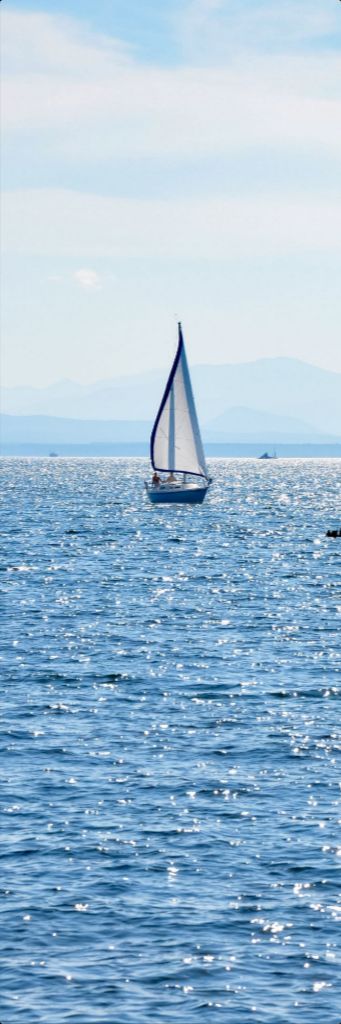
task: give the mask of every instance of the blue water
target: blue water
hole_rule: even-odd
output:
[[[340,802],[341,540],[326,539],[326,528],[339,524],[341,500],[340,461],[215,461],[212,491],[203,507],[151,507],[143,494],[144,462],[134,459],[3,459],[4,540],[1,563],[4,638],[2,672],[4,707],[1,747],[2,783],[1,946],[1,1023],[88,1024],[211,1024],[218,1020],[235,1024],[338,1024],[341,1018],[340,921],[341,811]]]

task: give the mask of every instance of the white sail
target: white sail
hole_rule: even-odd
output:
[[[179,323],[179,340],[177,352],[151,436],[151,461],[155,470],[165,472],[179,472],[193,474],[207,478],[207,471],[189,373],[181,327]]]

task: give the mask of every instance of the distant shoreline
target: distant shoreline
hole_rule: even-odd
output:
[[[149,458],[149,445],[145,443],[103,443],[69,444],[65,443],[57,445],[51,443],[28,443],[2,444],[0,452],[2,457],[95,457],[132,457]],[[208,458],[258,458],[267,450],[271,455],[275,447],[277,458],[341,458],[341,444],[322,444],[284,443],[274,445],[268,442],[260,442],[248,443],[205,443],[205,452]]]

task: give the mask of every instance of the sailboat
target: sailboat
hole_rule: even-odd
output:
[[[194,400],[183,337],[181,323],[178,323],[178,347],[151,435],[150,444],[150,456],[154,474],[151,482],[145,481],[147,494],[152,503],[202,503],[211,481],[208,475]],[[160,473],[168,474],[166,478],[159,477]]]

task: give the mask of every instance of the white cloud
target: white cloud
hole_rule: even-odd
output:
[[[175,309],[183,315],[197,345],[197,358],[206,359],[208,335],[215,361],[226,357],[228,335],[232,358],[291,353],[339,366],[336,252],[341,244],[338,164],[341,153],[340,66],[334,49],[322,51],[321,38],[341,11],[338,0],[209,0],[201,0],[174,23],[182,63],[160,66],[144,63],[120,41],[85,30],[83,20],[23,10],[2,3],[5,60],[4,113],[8,132],[6,168],[13,172],[17,190],[4,193],[4,245],[14,258],[8,260],[8,357],[13,377],[36,381],[72,373],[85,379],[135,367],[156,366],[160,360],[160,337],[173,341],[169,326]],[[39,186],[58,182],[73,183],[73,189]],[[119,281],[112,304],[112,267]],[[51,286],[42,291],[42,276],[50,272]],[[92,194],[75,190],[88,187]]]
[[[340,12],[335,3],[326,4],[319,0],[284,0],[242,0],[201,0],[190,0],[183,10],[178,22],[179,37],[187,58],[197,58],[209,62],[229,56],[239,51],[251,53],[276,51],[282,53],[309,47],[317,42],[323,46],[324,40],[332,38],[336,47],[338,36],[340,42]]]
[[[250,151],[254,147],[271,147],[282,152],[289,149],[296,153],[315,150],[341,155],[341,109],[339,61],[335,54],[309,55],[271,56],[237,51],[220,65],[161,67],[141,64],[116,41],[97,36],[89,37],[77,22],[54,15],[4,11],[5,47],[8,51],[4,89],[4,117],[11,134],[19,143],[28,136],[43,160],[44,154],[75,163],[80,159],[90,164],[145,157],[161,160],[191,160],[227,156],[237,150]]]
[[[78,285],[82,288],[86,290],[99,290],[101,287],[101,281],[99,276],[97,272],[90,269],[82,268],[74,272],[73,276]]]
[[[3,15],[3,72],[10,75],[31,74],[47,74],[70,77],[75,82],[80,78],[98,77],[111,71],[113,63],[124,66],[128,60],[129,52],[124,43],[120,40],[87,30],[85,22],[64,15],[20,10],[10,10],[6,6]]]
[[[308,253],[339,250],[341,246],[341,208],[329,194],[319,196],[303,194],[285,198],[275,194],[227,200],[224,196],[212,199],[172,200],[131,200],[76,193],[68,190],[28,190],[4,194],[4,246],[11,253],[29,253],[36,255],[64,256],[80,259],[110,257],[119,262],[131,258],[149,258],[181,260],[232,260],[237,257],[254,258],[264,254]],[[99,278],[95,271],[84,269],[76,272],[75,279],[84,287],[97,287]]]

